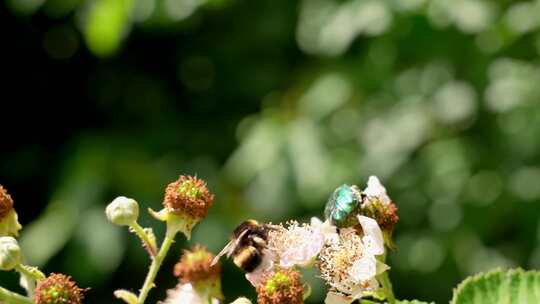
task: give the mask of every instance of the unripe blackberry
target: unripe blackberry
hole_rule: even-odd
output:
[[[300,281],[300,274],[298,271],[291,269],[283,269],[275,272],[268,276],[262,283],[257,286],[257,304],[279,304],[283,303],[294,304],[300,304],[304,303],[303,298],[303,287]]]
[[[179,262],[174,266],[174,275],[179,278],[181,283],[197,283],[202,281],[215,280],[219,280],[220,276],[220,262],[212,266],[212,261],[215,256],[202,246],[197,245],[191,250],[185,250]]]
[[[38,283],[35,291],[34,300],[36,304],[81,304],[84,297],[84,293],[88,290],[79,288],[74,281],[70,277],[63,274],[51,273],[46,279],[38,281]]]
[[[196,219],[203,219],[207,214],[208,210],[212,205],[214,201],[214,195],[210,193],[206,186],[206,182],[199,178],[187,175],[181,175],[178,180],[169,184],[166,189],[163,205],[168,211],[178,215],[187,215]]]
[[[150,212],[156,219],[167,222],[168,228],[168,233],[176,234],[178,232],[184,233],[187,238],[190,239],[192,230],[196,224],[200,222],[207,215],[209,208],[213,205],[214,199],[214,195],[210,193],[206,186],[206,181],[188,175],[181,175],[178,180],[169,184],[166,188],[163,204],[164,208],[158,212],[156,212],[150,209]]]

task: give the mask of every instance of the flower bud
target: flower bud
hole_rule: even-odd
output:
[[[122,196],[120,196],[113,200],[106,208],[105,212],[108,220],[117,225],[124,226],[128,226],[132,224],[137,221],[139,214],[139,208],[138,204],[135,200]]]
[[[21,258],[21,251],[17,241],[13,237],[5,236],[0,238],[0,270],[8,271],[13,269],[20,264]]]
[[[88,290],[79,288],[69,275],[52,273],[46,279],[38,281],[34,296],[34,300],[36,304],[81,304],[84,297],[84,293]]]
[[[7,192],[5,188],[0,185],[0,236],[18,236],[19,231],[22,227],[18,221],[18,217],[13,206],[13,201],[11,197]]]
[[[300,274],[297,270],[287,269],[285,270],[279,270],[267,277],[262,283],[257,286],[257,304],[278,304],[282,303],[299,304],[303,303],[303,293],[304,289],[300,281]]]
[[[239,297],[241,298],[238,298],[234,301],[230,304],[252,304],[252,302],[248,299],[244,297]]]

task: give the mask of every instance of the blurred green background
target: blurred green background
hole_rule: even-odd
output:
[[[390,255],[391,274],[398,297],[448,302],[453,286],[469,274],[497,267],[540,268],[540,1],[426,0],[256,0],[3,0],[0,16],[4,23],[2,69],[4,76],[1,106],[0,182],[11,192],[24,228],[21,241],[28,263],[42,266],[44,270],[69,273],[84,287],[92,287],[87,303],[118,303],[111,294],[116,288],[139,289],[149,263],[135,236],[106,222],[102,208],[118,194],[133,197],[144,207],[160,208],[165,185],[184,172],[205,178],[218,198],[207,219],[196,228],[191,243],[179,239],[165,264],[149,303],[165,298],[165,290],[176,285],[171,269],[183,247],[200,242],[216,252],[226,243],[230,231],[246,217],[272,222],[321,216],[324,204],[332,189],[343,183],[364,184],[370,174],[379,176],[398,206],[401,219],[395,234],[399,250]],[[254,297],[250,287],[229,260],[224,264],[224,291],[229,301],[242,294]],[[15,273],[0,273],[1,285],[20,291]],[[325,293],[320,281],[311,278],[315,290],[309,303],[320,303]],[[161,239],[163,226],[144,215],[141,224],[153,226]]]

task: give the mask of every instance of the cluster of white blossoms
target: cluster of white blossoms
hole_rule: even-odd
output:
[[[263,262],[256,270],[246,275],[247,279],[255,286],[260,283],[262,278],[276,269],[286,269],[296,267],[307,267],[315,265],[319,269],[321,278],[325,280],[330,289],[325,300],[326,304],[349,303],[374,291],[379,287],[379,283],[375,277],[390,268],[376,258],[384,256],[385,248],[383,234],[376,219],[359,214],[357,217],[359,226],[338,229],[328,220],[322,221],[314,216],[309,224],[293,221],[278,225],[273,225],[268,234],[268,245],[263,256]],[[376,177],[371,177],[364,192],[368,200],[378,201],[384,203],[392,203],[385,189]]]

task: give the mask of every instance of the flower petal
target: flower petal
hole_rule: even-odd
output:
[[[325,300],[325,304],[348,304],[352,303],[355,299],[350,297],[345,296],[338,293],[332,292],[331,291],[327,293]]]
[[[380,180],[375,176],[370,176],[368,180],[366,189],[364,191],[365,194],[369,196],[374,196],[385,195],[386,191],[385,187],[381,184]]]
[[[381,183],[379,179],[375,176],[370,176],[367,183],[367,187],[365,188],[363,192],[368,196],[373,197],[377,197],[383,201],[384,202],[390,202],[390,198],[388,197],[386,189]]]
[[[354,262],[349,272],[349,274],[353,280],[357,283],[369,281],[375,277],[377,273],[377,262],[374,256],[368,256],[365,256]]]
[[[377,222],[373,219],[365,216],[359,215],[358,219],[364,233],[364,237],[361,239],[364,243],[365,249],[367,254],[374,255],[379,255],[384,254],[384,240],[382,232]]]
[[[337,228],[328,220],[327,220],[323,222],[319,219],[316,217],[312,217],[311,220],[311,227],[315,230],[319,230],[324,236],[324,238],[325,242],[333,244],[337,243],[339,240],[339,236],[337,232]]]
[[[201,298],[190,283],[185,284],[180,284],[175,288],[167,291],[167,298],[163,304],[203,304],[203,300]]]

